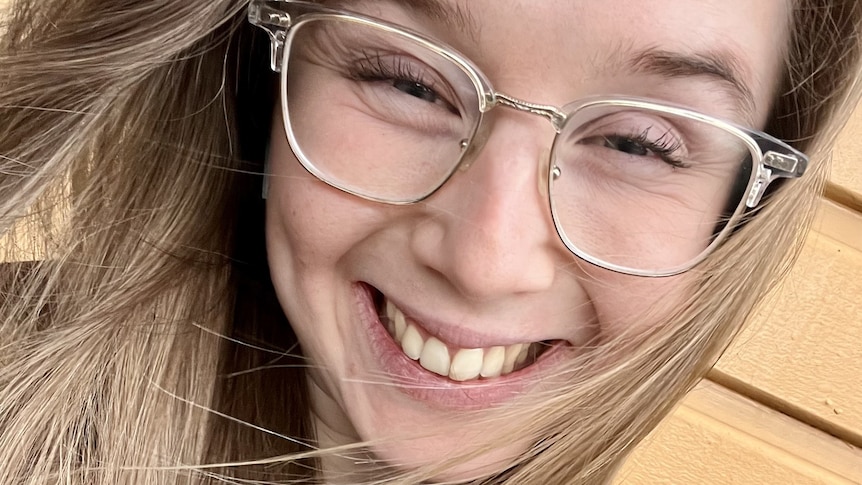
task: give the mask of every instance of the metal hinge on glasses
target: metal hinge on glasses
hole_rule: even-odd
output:
[[[281,66],[283,58],[285,41],[287,35],[287,31],[291,26],[292,21],[290,15],[282,11],[270,7],[262,2],[253,2],[249,5],[248,12],[248,19],[251,24],[260,27],[266,31],[271,40],[271,69],[276,72],[281,72]]]
[[[805,169],[804,164],[800,164],[800,160],[796,156],[783,154],[772,151],[767,151],[763,156],[762,164],[759,165],[757,175],[746,202],[747,208],[753,208],[758,205],[768,185],[777,178],[786,177],[797,177],[801,176]]]

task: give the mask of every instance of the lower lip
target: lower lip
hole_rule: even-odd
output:
[[[558,362],[563,354],[563,344],[557,345],[546,351],[531,365],[513,373],[492,379],[461,382],[456,382],[425,369],[404,354],[400,347],[384,327],[379,318],[372,296],[372,291],[366,284],[356,284],[355,288],[359,317],[365,328],[371,344],[371,348],[381,368],[390,378],[397,389],[413,399],[439,408],[453,410],[462,410],[487,408],[510,400],[523,393],[527,387],[537,383],[544,370]]]

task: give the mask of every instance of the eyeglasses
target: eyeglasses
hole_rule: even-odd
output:
[[[574,255],[597,266],[625,274],[656,277],[679,274],[698,264],[728,235],[746,210],[757,206],[768,184],[779,178],[796,178],[803,174],[809,161],[805,155],[773,137],[679,106],[631,97],[604,97],[579,100],[560,108],[526,102],[496,91],[475,65],[456,51],[413,30],[353,12],[305,2],[285,0],[252,0],[248,14],[251,23],[266,30],[271,40],[271,68],[280,74],[284,130],[295,156],[307,171],[331,186],[364,199],[391,204],[412,204],[430,197],[460,169],[466,169],[477,155],[485,114],[499,105],[548,118],[556,131],[546,173],[550,211],[559,238]]]

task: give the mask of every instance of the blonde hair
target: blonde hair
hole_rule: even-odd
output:
[[[321,453],[315,451],[303,365],[295,338],[273,294],[263,253],[260,178],[272,103],[268,74],[256,62],[265,48],[246,26],[242,0],[173,1],[17,0],[9,7],[0,52],[0,232],[6,235],[4,251],[27,243],[12,226],[41,232],[39,261],[0,265],[0,484],[237,483],[242,479],[276,482],[313,482]],[[697,289],[669,320],[642,340],[622,339],[602,344],[558,371],[562,384],[503,409],[499,415],[533,423],[521,433],[534,439],[534,446],[484,483],[601,483],[609,479],[627,454],[710,368],[759,300],[788,268],[803,238],[828,171],[828,147],[857,93],[862,6],[851,0],[801,0],[796,3],[784,78],[766,130],[813,155],[808,175],[769,193],[768,203],[745,222],[719,251],[695,270]],[[420,482],[452,464],[378,478]]]

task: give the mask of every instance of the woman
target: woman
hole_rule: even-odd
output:
[[[365,482],[604,483],[638,442],[709,369],[759,299],[792,262],[826,173],[826,153],[835,128],[844,119],[858,69],[862,6],[839,0],[741,2],[509,2],[440,0],[325,2],[325,6],[292,1],[13,2],[0,59],[2,227],[13,247],[12,225],[48,222],[41,261],[4,266],[0,376],[0,483],[356,483]]]

